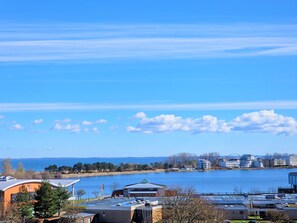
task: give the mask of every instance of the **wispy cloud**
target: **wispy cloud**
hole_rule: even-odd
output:
[[[87,120],[81,121],[76,121],[78,122],[73,121],[70,119],[66,119],[62,120],[56,120],[54,124],[51,129],[52,130],[59,131],[63,131],[73,133],[87,132],[98,133],[99,131],[98,125],[101,124],[103,124],[107,122],[108,121],[104,119],[100,119],[95,121],[85,121]]]
[[[64,111],[68,110],[73,111],[86,111],[109,110],[164,110],[168,111],[179,110],[191,110],[195,111],[204,110],[253,110],[274,109],[278,109],[297,110],[297,101],[291,100],[293,101],[262,101],[242,102],[208,103],[192,103],[184,104],[186,103],[174,104],[119,104],[108,104],[86,103],[0,103],[0,112],[4,113],[5,112],[46,111]],[[105,122],[103,119],[95,122]],[[66,122],[70,122],[72,120],[63,120]]]
[[[127,132],[132,132],[148,134],[170,132],[178,131],[183,132],[189,132],[194,134],[201,133],[224,133],[233,131],[251,133],[257,132],[268,133],[279,135],[297,135],[297,122],[294,118],[281,115],[276,113],[272,110],[262,110],[257,112],[246,113],[229,122],[222,120],[220,120],[216,117],[208,115],[197,118],[184,118],[171,114],[164,114],[150,118],[146,116],[146,114],[142,112],[135,115],[139,122],[136,127],[132,126],[127,127]]]
[[[42,119],[37,119],[33,121],[33,123],[39,125],[43,123],[45,121]]]
[[[21,124],[17,123],[15,124],[14,124],[9,128],[12,130],[19,131],[17,130],[22,130],[24,128]]]
[[[0,24],[0,27],[4,27],[0,33],[0,62],[53,61],[57,60],[68,61],[95,61],[119,59],[138,59],[215,58],[270,56],[297,55],[297,50],[296,25],[246,24],[212,25],[120,25],[72,24],[61,26],[57,28],[53,25],[23,25],[8,27],[4,24]]]

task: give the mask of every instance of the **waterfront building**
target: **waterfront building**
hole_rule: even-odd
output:
[[[132,184],[126,185],[123,189],[123,195],[126,197],[151,197],[164,196],[165,194],[166,186],[164,185],[152,183],[150,183],[146,178],[139,183]]]
[[[273,159],[272,160],[272,166],[286,166],[287,165],[286,160],[285,158],[275,158]]]
[[[5,208],[7,208],[10,204],[14,203],[17,195],[21,190],[24,186],[26,188],[29,193],[35,193],[35,192],[40,186],[44,180],[36,179],[19,179],[19,180],[9,176],[4,176],[0,177],[0,200],[3,201],[4,207]],[[61,187],[65,188],[72,187],[72,196],[70,199],[74,200],[75,199],[74,192],[74,186],[79,180],[80,179],[72,180],[58,179],[52,180],[50,179],[46,181],[49,182],[54,188]]]
[[[286,160],[286,164],[290,166],[297,166],[297,155],[295,154],[289,154],[291,155],[287,155]]]
[[[221,159],[220,166],[223,168],[239,168],[240,166],[240,160],[238,159]]]
[[[240,161],[240,167],[243,168],[248,168],[252,167],[253,161],[255,160],[255,156],[254,156],[250,154],[245,154],[241,156]]]
[[[211,162],[209,160],[203,159],[199,159],[197,163],[197,165],[198,169],[202,170],[206,170],[211,169]]]

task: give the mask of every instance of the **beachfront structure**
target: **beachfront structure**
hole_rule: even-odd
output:
[[[238,159],[221,159],[220,166],[223,168],[239,168],[240,166],[240,160]]]
[[[286,164],[290,166],[297,166],[297,155],[295,154],[289,154],[291,155],[287,155],[286,158]]]
[[[126,197],[151,197],[164,196],[165,194],[166,187],[165,185],[150,183],[146,178],[139,183],[132,184],[126,185],[123,189],[123,195]]]
[[[5,210],[10,204],[14,203],[17,195],[22,189],[24,187],[26,188],[28,192],[34,194],[35,192],[40,186],[44,180],[36,179],[16,179],[12,177],[8,176],[3,176],[1,177],[0,178],[0,201],[3,201],[4,206]],[[75,199],[74,192],[74,186],[79,180],[80,179],[73,180],[55,179],[53,180],[47,180],[54,188],[61,187],[65,188],[72,187],[72,197],[69,199]]]
[[[202,170],[206,170],[211,169],[211,162],[209,160],[203,159],[199,159],[197,163],[197,165],[198,169]]]

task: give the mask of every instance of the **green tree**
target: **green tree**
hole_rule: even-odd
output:
[[[50,184],[51,183],[45,182],[44,181],[36,192],[35,199],[36,201],[34,205],[35,216],[39,218],[47,218],[51,217],[57,213],[59,209],[58,205],[58,201],[57,194]]]
[[[67,204],[68,199],[70,198],[70,194],[69,193],[65,188],[59,187],[55,190],[55,191],[57,199],[57,203],[58,213],[59,217],[60,215],[61,210],[63,210]]]
[[[23,186],[20,188],[20,192],[17,194],[16,199],[16,203],[19,213],[19,214],[24,221],[28,220],[26,219],[31,219],[33,216],[33,204],[32,197],[25,186]]]

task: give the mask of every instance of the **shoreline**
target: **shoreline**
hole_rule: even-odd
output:
[[[76,173],[62,174],[59,176],[63,179],[74,178],[85,178],[89,177],[106,176],[125,175],[143,174],[154,173],[173,172],[177,172],[175,171],[168,171],[164,169],[158,169],[154,170],[150,170],[134,171],[112,172],[104,172],[84,173]],[[236,170],[234,171],[242,170],[246,171],[257,170],[277,169],[294,169],[297,167],[270,167],[266,168],[243,168],[225,169],[221,168],[215,169],[203,170],[183,171],[177,171],[180,172],[199,172],[218,171],[229,171]]]
[[[62,174],[61,177],[62,179],[75,178],[95,177],[98,176],[107,176],[124,175],[142,174],[153,173],[159,173],[166,172],[165,169],[157,169],[155,170],[150,170],[136,171],[132,171],[114,172],[107,172],[83,173],[78,173]]]

